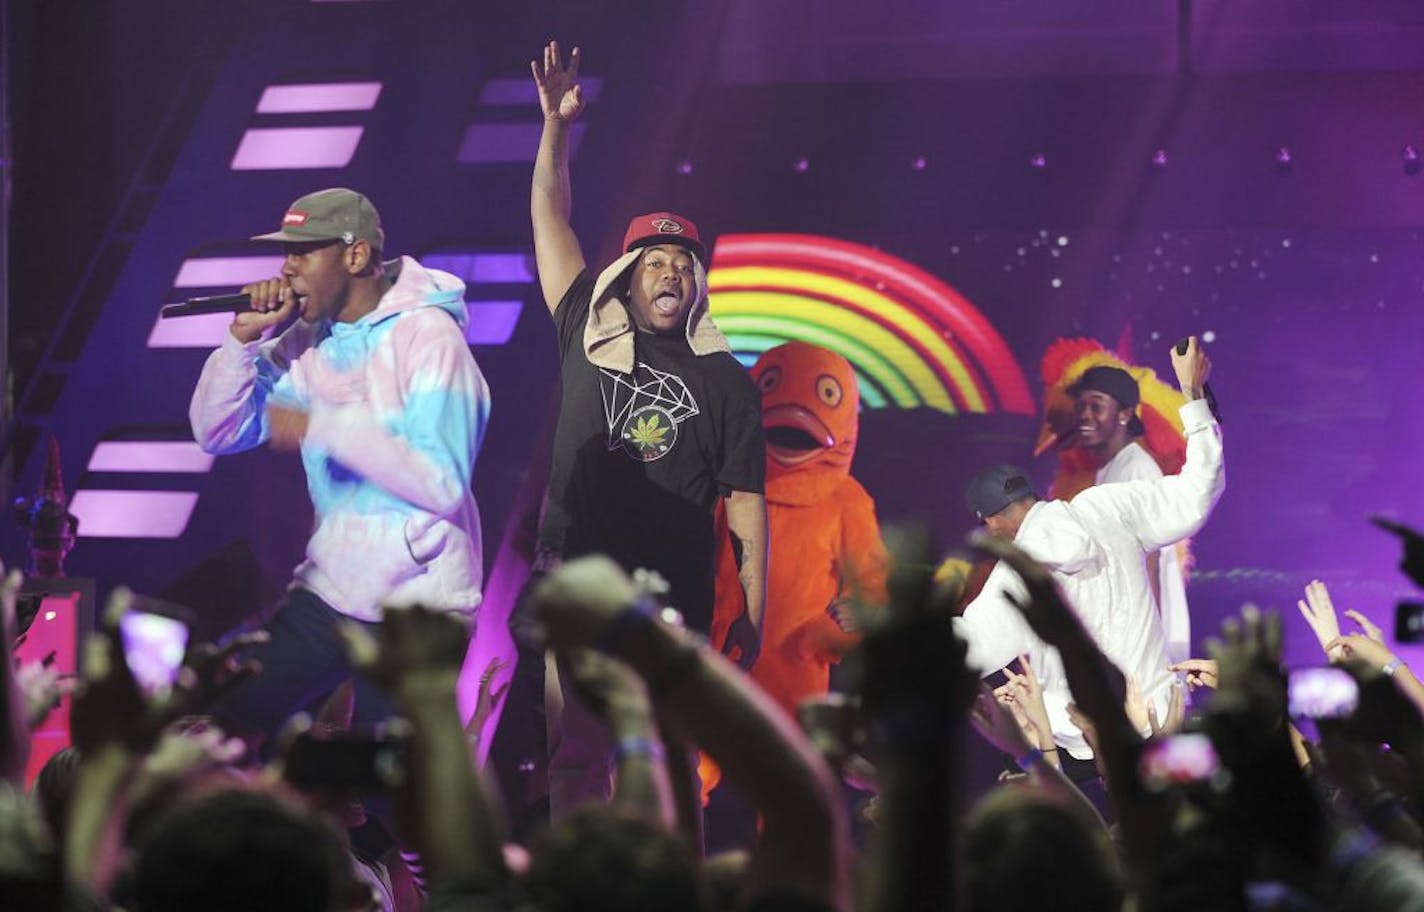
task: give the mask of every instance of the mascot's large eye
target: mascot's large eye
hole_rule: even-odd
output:
[[[782,372],[780,367],[772,366],[763,371],[756,381],[759,389],[762,394],[768,393],[775,389],[779,384]]]
[[[843,391],[839,382],[829,375],[822,375],[817,379],[816,388],[817,395],[821,402],[832,407],[839,405],[843,397]]]

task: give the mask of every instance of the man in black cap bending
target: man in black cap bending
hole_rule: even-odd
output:
[[[1193,336],[1184,354],[1172,350],[1172,363],[1187,403],[1180,410],[1187,437],[1187,461],[1179,475],[1093,486],[1069,501],[1039,501],[1025,472],[1013,466],[999,465],[975,478],[966,494],[967,504],[993,536],[1012,541],[1049,568],[1101,649],[1126,675],[1137,680],[1144,701],[1164,720],[1176,680],[1170,671],[1163,633],[1146,572],[1146,556],[1194,533],[1203,525],[1226,486],[1219,426],[1203,396],[1210,363]],[[1002,562],[994,567],[982,590],[956,621],[957,632],[969,645],[968,663],[988,676],[1024,653],[1041,684],[1055,743],[1077,760],[1091,760],[1091,749],[1066,712],[1070,696],[1060,657],[1034,635],[1005,593],[1026,599],[1021,579]]]

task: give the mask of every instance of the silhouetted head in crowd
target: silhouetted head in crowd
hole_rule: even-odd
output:
[[[349,908],[353,883],[348,855],[335,833],[320,818],[269,793],[229,789],[198,799],[163,818],[142,850],[133,882],[134,906],[142,912],[175,912],[200,909],[215,912],[246,910],[322,912]]]
[[[988,794],[968,815],[965,826],[965,866],[969,908],[1012,912],[1049,909],[1116,910],[1123,903],[1124,889],[1114,846],[1101,826],[1080,809],[1041,792],[1010,785]]]
[[[751,855],[743,850],[735,850],[708,857],[702,867],[707,893],[707,907],[710,912],[730,912],[739,908]]]
[[[34,783],[33,793],[41,813],[57,842],[62,841],[66,818],[74,785],[78,772],[80,757],[78,751],[72,747],[66,747],[51,756],[41,769]]]
[[[593,909],[614,912],[661,909],[694,910],[705,909],[693,856],[678,838],[645,819],[614,807],[585,807],[554,826],[535,843],[526,885],[542,912],[586,912]]]
[[[58,900],[62,892],[60,870],[54,841],[35,807],[23,794],[0,781],[0,910],[35,910],[59,908]]]

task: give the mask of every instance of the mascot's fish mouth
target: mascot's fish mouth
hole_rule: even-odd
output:
[[[785,466],[795,466],[812,460],[822,452],[835,446],[836,442],[834,436],[824,423],[811,412],[803,407],[794,405],[778,405],[765,410],[763,417],[763,426],[768,454],[779,463]]]

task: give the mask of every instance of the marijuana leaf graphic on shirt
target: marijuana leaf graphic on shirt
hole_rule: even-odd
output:
[[[638,417],[629,433],[631,441],[641,449],[650,449],[663,443],[666,438],[670,428],[661,424],[659,414],[654,413]]]

